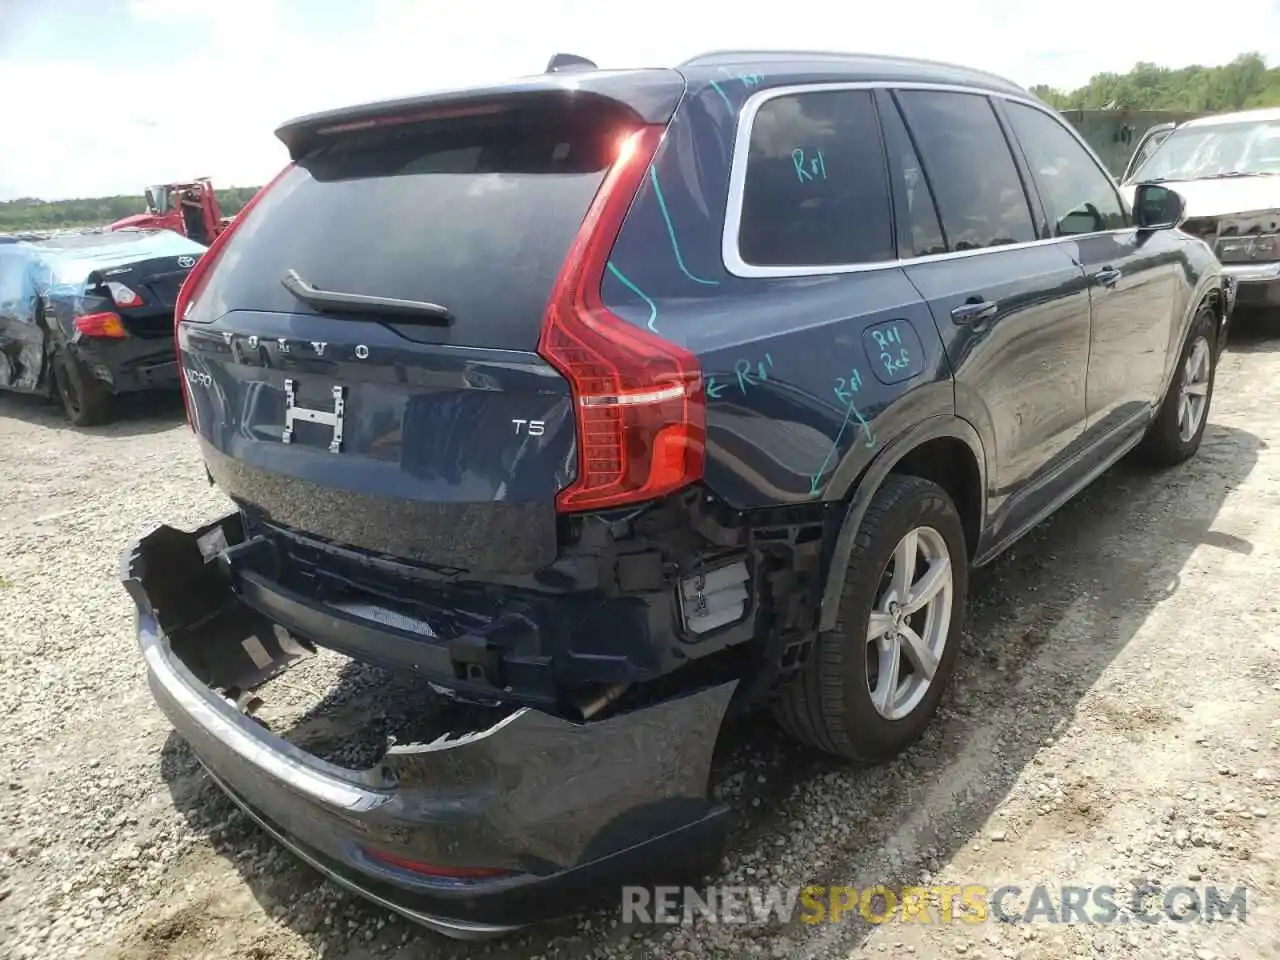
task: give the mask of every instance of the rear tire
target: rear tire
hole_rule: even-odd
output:
[[[773,712],[783,729],[799,741],[859,763],[876,763],[891,759],[919,737],[933,717],[954,669],[967,594],[968,558],[962,524],[954,503],[941,487],[921,477],[890,475],[873,497],[857,533],[846,572],[836,629],[821,635],[800,675],[785,689]]]
[[[1173,466],[1188,459],[1198,450],[1209,417],[1218,357],[1219,326],[1210,304],[1206,303],[1200,306],[1189,332],[1172,379],[1155,418],[1138,448],[1139,457],[1155,467]]]
[[[114,412],[114,397],[104,385],[99,381],[76,359],[65,352],[60,351],[54,355],[51,364],[57,396],[70,423],[79,427],[98,425],[111,421]]]

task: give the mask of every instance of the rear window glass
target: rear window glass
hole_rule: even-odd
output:
[[[774,98],[762,104],[753,121],[745,179],[738,241],[740,257],[748,264],[765,266],[839,265],[894,260],[895,256],[888,185],[878,123],[870,91],[810,92]]]
[[[497,113],[391,126],[349,135],[299,161],[267,194],[233,236],[200,301],[202,319],[213,319],[232,309],[314,313],[282,287],[281,278],[291,269],[308,283],[325,290],[444,304],[457,319],[452,326],[398,325],[407,336],[441,342],[524,349],[535,346],[550,289],[607,168],[632,125],[630,115],[608,103],[584,101],[571,106],[559,99],[506,108]]]

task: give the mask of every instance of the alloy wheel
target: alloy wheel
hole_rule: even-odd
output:
[[[1200,335],[1194,342],[1181,371],[1178,422],[1179,436],[1183,443],[1190,442],[1200,428],[1208,403],[1209,382],[1211,370],[1211,352],[1207,339]]]
[[[954,590],[952,562],[945,540],[937,530],[926,526],[912,529],[898,543],[882,577],[880,593],[871,612],[866,638],[867,686],[875,710],[887,720],[897,720],[907,716],[922,702],[932,683],[948,639]]]

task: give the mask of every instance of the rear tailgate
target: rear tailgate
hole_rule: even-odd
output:
[[[445,567],[509,573],[536,571],[557,556],[555,493],[573,479],[576,468],[575,428],[568,382],[535,352],[551,287],[623,136],[649,117],[657,91],[664,91],[673,110],[684,83],[674,72],[649,71],[637,81],[647,112],[562,80],[456,104],[430,100],[394,117],[376,109],[377,121],[349,112],[288,133],[307,148],[234,230],[178,330],[192,417],[214,480],[232,497],[277,525],[366,550]],[[369,297],[439,305],[440,311],[371,308]],[[363,301],[359,310],[333,306],[336,298]]]

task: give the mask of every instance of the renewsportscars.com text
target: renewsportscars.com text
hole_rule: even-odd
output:
[[[1247,921],[1247,889],[1177,885],[1168,887],[1062,886],[1005,884],[1000,886],[972,885],[904,886],[900,887],[804,886],[623,887],[622,894],[623,922],[673,925],[701,919],[724,923],[789,922],[797,919],[807,924],[836,923],[858,919],[873,923],[1076,923],[1087,924],[1193,922]]]

